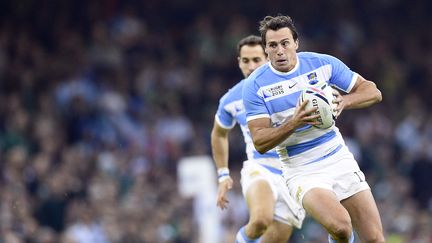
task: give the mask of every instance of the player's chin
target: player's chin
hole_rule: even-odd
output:
[[[277,70],[284,72],[286,72],[290,71],[289,68],[289,64],[287,60],[283,60],[285,61],[275,61],[277,62],[273,65],[275,66]]]

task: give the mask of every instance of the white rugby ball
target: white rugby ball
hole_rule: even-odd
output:
[[[314,114],[318,114],[319,116],[317,119],[321,124],[314,126],[319,128],[324,129],[331,127],[334,123],[334,114],[333,116],[335,105],[333,102],[334,97],[332,93],[332,89],[329,85],[325,83],[320,83],[322,84],[307,86],[302,92],[300,98],[302,103],[303,102],[308,99],[309,101],[305,109],[309,109],[313,107],[317,107],[318,108]]]

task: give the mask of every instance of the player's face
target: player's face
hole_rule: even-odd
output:
[[[245,45],[241,47],[240,51],[240,55],[238,58],[239,63],[239,67],[241,70],[245,78],[246,78],[256,69],[267,61],[266,56],[263,49],[261,45]]]
[[[298,47],[298,42],[293,39],[292,33],[290,29],[286,27],[275,31],[273,30],[268,30],[266,33],[266,43],[265,50],[272,65],[276,70],[283,72],[287,72],[291,70],[295,67],[297,60],[296,56],[296,52]]]

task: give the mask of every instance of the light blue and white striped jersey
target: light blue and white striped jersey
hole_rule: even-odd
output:
[[[259,118],[270,118],[273,127],[277,127],[293,115],[301,92],[307,85],[324,82],[339,89],[349,93],[357,80],[358,74],[350,70],[343,62],[332,56],[323,54],[308,52],[299,52],[297,55],[297,65],[290,71],[285,73],[275,70],[270,63],[263,65],[252,73],[246,80],[243,89],[243,100],[246,111],[247,121],[253,120]],[[309,125],[307,125],[298,129],[276,148],[282,162],[295,166],[305,164],[317,162],[337,152],[345,145],[342,137],[337,127],[333,126],[326,129],[320,129]]]
[[[242,99],[242,93],[243,85],[245,80],[243,80],[238,83],[232,88],[221,98],[219,102],[219,106],[215,118],[216,122],[222,127],[226,129],[231,129],[238,123],[241,128],[246,146],[246,152],[248,160],[263,158],[278,158],[277,153],[273,150],[268,152],[264,154],[257,152],[253,144],[252,140],[247,124],[246,119],[246,115]]]

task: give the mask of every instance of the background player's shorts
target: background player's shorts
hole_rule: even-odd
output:
[[[253,182],[257,180],[263,180],[267,181],[271,188],[275,201],[275,206],[274,219],[286,224],[300,228],[306,213],[301,206],[295,200],[290,194],[288,189],[285,184],[285,181],[281,174],[281,170],[268,166],[257,163],[256,161],[263,161],[261,158],[260,160],[246,161],[243,163],[243,167],[241,171],[241,182],[243,195],[246,196],[247,191]],[[276,163],[280,163],[278,159]]]
[[[289,167],[289,165],[283,165],[283,174],[291,194],[296,200],[296,201],[302,205],[304,195],[310,190],[314,188],[322,188],[330,190],[334,192],[339,200],[340,201],[349,197],[361,191],[371,189],[365,179],[364,173],[360,169],[356,161],[353,156],[345,146],[342,149],[333,155],[320,161],[314,163],[293,167]]]

